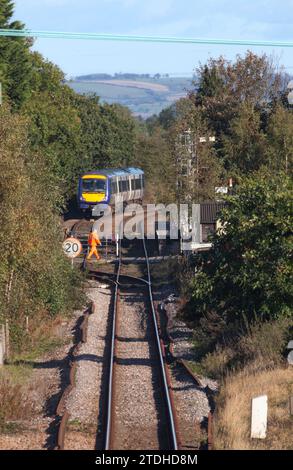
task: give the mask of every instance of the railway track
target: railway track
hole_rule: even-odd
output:
[[[84,240],[86,244],[88,235],[92,228],[93,223],[89,220],[85,219],[80,219],[75,223],[71,229],[70,234],[72,237],[80,239],[83,243]]]
[[[176,421],[174,417],[174,407],[170,393],[170,384],[164,356],[164,346],[160,339],[156,313],[153,300],[150,270],[145,240],[141,240],[145,261],[146,278],[131,276],[124,274],[125,268],[121,247],[115,282],[109,365],[106,426],[104,449],[126,450],[133,449],[148,449],[175,450],[179,449]]]
[[[126,240],[119,248],[119,255],[114,272],[87,270],[87,277],[96,281],[105,281],[113,285],[112,293],[107,291],[111,301],[101,318],[104,330],[99,335],[99,353],[96,353],[95,338],[90,355],[99,354],[103,359],[100,377],[100,387],[98,425],[95,446],[95,450],[157,450],[198,449],[201,444],[195,434],[199,432],[190,418],[185,418],[186,407],[183,403],[186,397],[181,398],[174,383],[181,385],[182,378],[178,378],[178,369],[174,376],[174,368],[167,368],[165,347],[170,361],[170,337],[166,338],[165,325],[161,311],[159,322],[161,331],[159,332],[156,310],[154,304],[149,259],[144,239],[125,246]],[[131,264],[127,255],[132,251],[140,252],[140,260],[144,256],[145,263],[144,267]],[[103,288],[101,282],[89,284],[93,288]],[[60,428],[63,433],[63,449],[66,421],[65,425]],[[178,420],[175,413],[174,400],[178,414]],[[211,439],[209,431],[209,449],[211,446]],[[196,385],[203,388],[196,378]],[[188,374],[194,378],[192,373],[187,369]],[[209,430],[211,430],[211,422],[209,418]],[[99,309],[99,300],[96,307]]]

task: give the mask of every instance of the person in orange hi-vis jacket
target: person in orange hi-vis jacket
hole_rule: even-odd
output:
[[[94,253],[98,261],[100,258],[97,248],[98,244],[100,247],[101,243],[96,230],[92,230],[89,235],[88,240],[88,245],[90,249],[90,251],[87,257],[87,260],[89,260],[92,256]]]

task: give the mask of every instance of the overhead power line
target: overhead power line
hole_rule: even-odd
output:
[[[150,36],[127,35],[113,34],[89,33],[64,32],[50,31],[39,31],[26,29],[22,30],[6,29],[0,29],[0,36],[21,37],[43,38],[62,39],[88,40],[111,41],[141,42],[156,43],[200,44],[215,45],[255,46],[268,47],[277,47],[288,48],[293,47],[293,41],[270,41],[248,40],[224,39],[213,39],[201,38]]]

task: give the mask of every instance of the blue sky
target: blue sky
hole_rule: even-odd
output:
[[[293,0],[130,0],[15,0],[15,17],[25,23],[29,29],[43,30],[152,35],[157,35],[212,38],[293,41]],[[204,62],[210,57],[224,56],[231,60],[238,53],[243,54],[247,48],[235,46],[184,45],[174,44],[151,44],[38,39],[33,47],[46,57],[59,65],[68,76],[97,72],[178,73],[191,73],[200,61]],[[259,47],[251,49],[257,52],[273,53],[279,63],[284,65],[289,73],[293,73],[293,49],[274,49]]]

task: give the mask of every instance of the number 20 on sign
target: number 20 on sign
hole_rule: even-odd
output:
[[[80,254],[82,250],[82,246],[79,240],[74,238],[69,238],[64,241],[62,246],[63,248],[63,250],[66,256],[72,259],[76,257]]]

